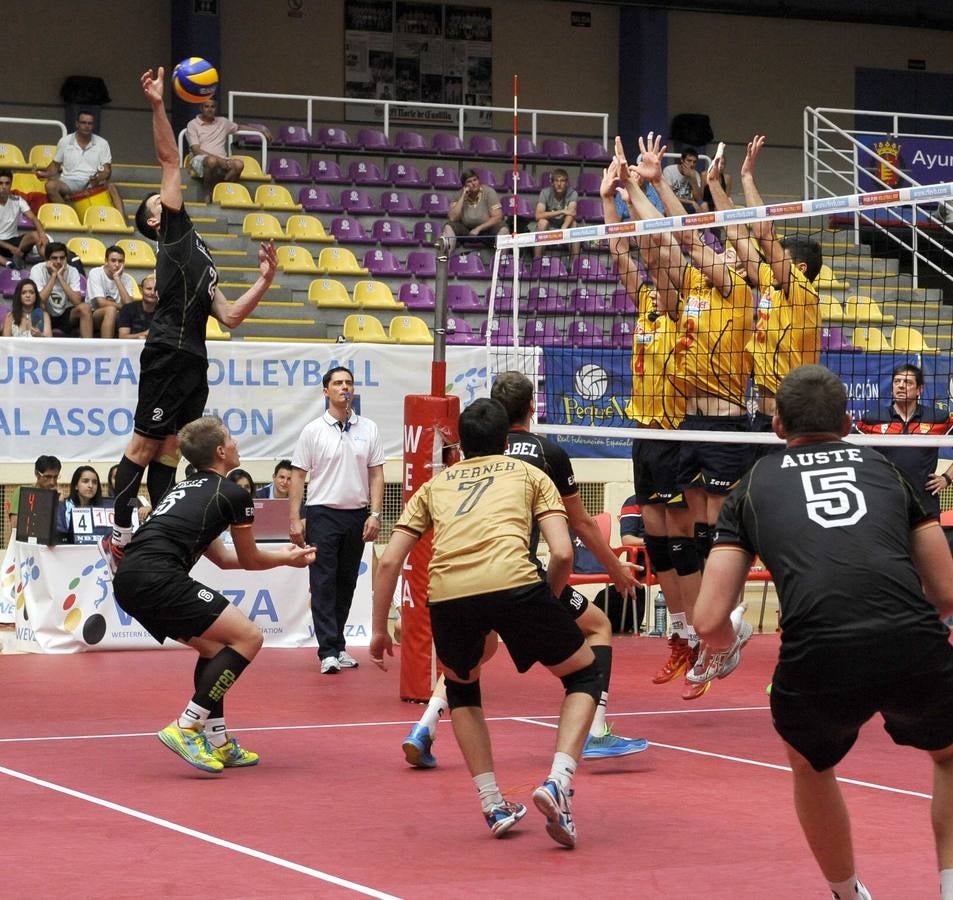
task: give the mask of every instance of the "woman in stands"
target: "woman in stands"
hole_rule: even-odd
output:
[[[12,303],[12,311],[3,322],[3,337],[52,337],[52,327],[49,315],[36,303],[39,293],[35,282],[29,279],[23,279],[17,284]]]
[[[74,522],[73,510],[78,509],[96,507],[112,507],[113,501],[103,497],[101,482],[97,472],[92,466],[82,465],[75,469],[72,475],[67,499],[59,507],[59,521],[57,525],[60,543],[75,543],[84,541],[78,540],[73,528]]]
[[[250,496],[254,496],[255,490],[255,484],[249,473],[245,469],[237,468],[230,471],[226,477],[231,481],[242,487],[248,492]]]

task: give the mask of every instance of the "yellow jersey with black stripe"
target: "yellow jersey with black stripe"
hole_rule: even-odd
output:
[[[751,365],[749,345],[753,332],[753,293],[736,270],[728,269],[731,285],[727,298],[706,279],[700,270],[688,264],[684,272],[682,292],[683,301],[678,326],[679,349],[684,352],[684,377],[689,390],[700,391],[741,406],[746,403]]]
[[[683,366],[683,354],[677,351],[678,338],[676,325],[668,315],[662,314],[653,320],[650,316],[654,309],[650,286],[642,284],[639,294],[639,311],[633,337],[631,368],[632,374],[632,393],[626,408],[626,415],[641,425],[673,429],[677,428],[684,417],[686,406],[684,392],[677,386],[681,378],[680,370]]]
[[[433,527],[433,552],[429,568],[430,602],[434,603],[538,583],[541,575],[530,558],[529,546],[533,523],[554,515],[568,518],[554,483],[542,470],[519,459],[500,455],[471,458],[452,465],[420,488],[409,500],[394,528],[418,538]]]
[[[770,266],[762,261],[759,266],[759,289],[758,312],[754,335],[750,347],[753,359],[755,383],[773,393],[777,392],[782,378],[793,369],[805,364],[817,364],[820,360],[821,338],[821,319],[818,295],[804,274],[792,263],[787,293],[774,285],[774,275]]]

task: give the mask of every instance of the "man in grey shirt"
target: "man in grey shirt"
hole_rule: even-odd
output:
[[[504,221],[501,202],[495,190],[481,184],[479,177],[474,170],[465,170],[460,174],[464,189],[450,204],[448,212],[448,222],[444,228],[444,236],[456,236],[460,238],[477,238],[477,241],[460,241],[477,246],[491,246],[485,241],[479,240],[480,236],[491,236],[510,233]]]
[[[538,231],[572,228],[576,222],[576,206],[578,195],[575,189],[569,186],[569,175],[564,169],[558,168],[553,170],[551,184],[540,192],[535,211],[535,216]],[[574,243],[570,245],[570,255],[578,255],[580,244]],[[538,257],[542,255],[542,245],[538,245],[534,250],[534,255]]]
[[[689,214],[697,212],[703,208],[702,203],[704,188],[701,178],[696,169],[698,158],[698,153],[693,147],[687,147],[682,151],[679,163],[664,167],[662,174]]]

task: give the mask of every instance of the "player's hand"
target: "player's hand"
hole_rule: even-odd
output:
[[[766,142],[766,136],[755,134],[751,142],[748,142],[746,156],[741,168],[741,176],[753,176],[754,173],[756,160]]]
[[[704,174],[705,181],[709,183],[714,182],[719,182],[724,170],[724,157],[712,158],[710,165]]]
[[[633,594],[635,590],[644,587],[643,583],[638,580],[637,575],[644,571],[643,567],[631,562],[620,562],[620,566],[618,571],[614,573],[613,584],[621,595],[625,596]]]
[[[628,169],[628,164],[622,141],[620,136],[616,136],[614,143],[614,151],[615,157],[619,164],[620,172],[624,172]]]
[[[383,671],[387,671],[387,665],[385,661],[385,654],[393,658],[393,642],[389,634],[386,631],[381,633],[377,632],[373,632],[369,644],[369,654],[371,661]]]
[[[943,476],[939,474],[934,474],[929,477],[926,483],[926,489],[929,494],[936,495],[940,493],[947,485],[947,483]]]
[[[316,552],[315,548],[308,545],[299,547],[295,546],[289,546],[286,550],[288,558],[285,564],[292,567],[303,568],[314,562],[316,556]]]
[[[302,548],[306,546],[304,538],[305,519],[292,519],[289,524],[289,539],[292,544]]]
[[[277,269],[277,257],[274,242],[270,241],[259,244],[259,267],[262,278],[269,282],[273,279]]]
[[[656,136],[651,131],[645,138],[639,137],[639,147],[641,155],[640,161],[635,167],[637,174],[645,181],[656,183],[662,180],[662,169],[661,162],[667,149],[661,142],[661,136]]]
[[[380,530],[380,522],[379,518],[369,515],[365,521],[363,528],[363,532],[362,537],[364,542],[367,543],[375,541]]]
[[[154,77],[151,68],[141,75],[141,84],[146,98],[151,102],[161,104],[163,100],[164,92],[164,68],[159,66]]]
[[[619,181],[620,164],[618,156],[615,156],[604,171],[602,180],[600,186],[600,196],[606,199],[613,199],[615,194],[616,187]]]

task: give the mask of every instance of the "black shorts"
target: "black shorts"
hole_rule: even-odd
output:
[[[64,335],[69,336],[73,330],[72,315],[72,308],[58,315],[50,314],[51,328],[61,331]]]
[[[574,586],[567,584],[558,599],[561,604],[565,607],[572,617],[575,620],[581,617],[588,607],[590,602],[586,596],[576,590]]]
[[[560,664],[573,655],[586,641],[567,609],[554,597],[545,581],[528,586],[429,604],[433,637],[437,655],[443,665],[460,678],[468,679],[483,655],[485,638],[490,631],[496,631],[505,644],[518,671],[525,672],[537,661],[548,667]]]
[[[727,495],[750,467],[753,461],[752,445],[744,444],[685,441],[680,443],[678,485],[679,489],[700,488],[711,494]],[[710,431],[746,433],[750,431],[748,415],[734,416],[712,416],[692,415],[685,417],[679,428],[686,431]]]
[[[22,231],[11,237],[0,239],[5,242],[13,245],[19,248],[21,242],[28,232]],[[0,244],[0,256],[1,256],[7,259],[12,259],[14,253],[4,245]]]
[[[675,506],[685,505],[678,484],[680,449],[681,442],[663,440],[635,439],[632,446],[633,472],[636,501],[640,505],[664,504]]]
[[[878,712],[883,716],[885,729],[895,743],[927,751],[941,750],[953,744],[953,648],[947,648],[946,661],[937,668],[920,670],[916,674],[883,682],[827,692],[802,691],[785,684],[782,668],[776,671],[770,697],[770,702],[774,726],[779,735],[809,761],[816,771],[821,772],[836,765],[848,752],[856,741],[860,727]]]
[[[772,416],[758,411],[754,416],[751,422],[750,430],[755,433],[773,433]],[[780,451],[784,449],[784,445],[779,443],[777,444],[757,444],[753,445],[753,461],[756,461],[764,457]]]
[[[185,425],[203,415],[209,391],[208,387],[207,360],[190,353],[178,353],[167,347],[147,344],[141,351],[139,391],[134,423],[134,432],[147,438],[160,439],[177,432]]]
[[[201,636],[217,619],[230,603],[223,595],[180,572],[157,572],[153,569],[144,570],[120,566],[113,580],[114,593],[117,602],[125,612],[132,616],[161,644],[166,638],[186,641],[191,638]]]

